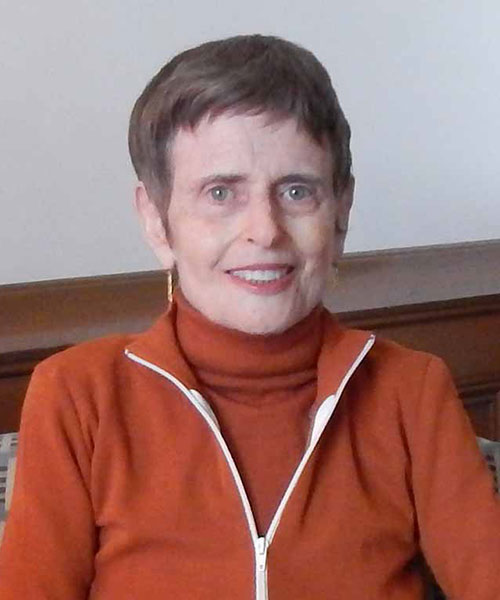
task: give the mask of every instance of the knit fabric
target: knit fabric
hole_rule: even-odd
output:
[[[317,362],[322,343],[322,332],[324,309],[318,307],[307,317],[284,333],[272,335],[250,335],[217,325],[207,319],[187,302],[181,293],[177,292],[176,330],[179,342],[188,362],[200,384],[200,390],[212,406],[241,475],[253,509],[259,532],[264,535],[305,448],[310,428],[314,402],[316,398]]]
[[[113,599],[255,600],[257,541],[217,429],[196,402],[199,381],[178,341],[176,305],[142,335],[115,336],[79,345],[43,361],[35,370],[23,408],[15,484],[0,554],[0,595],[3,600],[106,600]],[[500,505],[490,472],[478,449],[476,439],[445,365],[437,358],[378,339],[372,347],[368,332],[342,329],[328,313],[323,313],[322,338],[317,363],[318,415],[327,402],[338,402],[288,499],[267,552],[269,600],[330,600],[422,600],[423,582],[416,560],[421,549],[447,596],[462,600],[497,600],[500,596]],[[228,364],[238,357],[226,356]],[[213,353],[221,349],[212,342]]]

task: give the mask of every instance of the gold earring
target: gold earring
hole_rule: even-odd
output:
[[[172,270],[168,270],[167,273],[167,296],[168,304],[171,305],[173,301],[174,283],[173,278],[173,274]]]

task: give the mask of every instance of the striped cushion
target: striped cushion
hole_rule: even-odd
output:
[[[480,449],[493,475],[495,484],[495,488],[498,493],[500,493],[500,442],[496,442],[481,438],[477,438]]]
[[[1,541],[10,503],[14,481],[18,435],[17,433],[10,433],[6,434],[0,434],[0,541]]]

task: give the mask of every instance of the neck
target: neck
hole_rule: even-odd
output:
[[[233,390],[272,390],[299,385],[315,375],[317,362],[322,340],[322,324],[325,310],[320,306],[315,309],[304,319],[287,330],[281,333],[262,335],[244,333],[212,322],[189,304],[180,291],[175,294],[176,309],[176,327],[179,343],[189,364],[202,384],[206,386],[225,386]]]

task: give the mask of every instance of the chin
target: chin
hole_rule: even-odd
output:
[[[247,333],[253,335],[269,335],[282,333],[292,326],[287,324],[279,324],[273,323],[264,322],[260,323],[251,323],[239,325],[232,327],[244,333]]]
[[[191,295],[188,290],[183,290],[184,296],[195,308],[213,322],[224,327],[248,334],[255,335],[269,335],[283,333],[310,314],[320,300],[320,295],[313,293],[306,296],[294,293],[272,297],[264,297],[246,293],[242,295],[239,289],[237,294],[226,293],[225,297],[222,291],[223,302],[221,302],[221,290],[214,294],[207,294],[201,297],[196,294]]]
[[[287,314],[282,310],[275,315],[268,311],[262,314],[256,311],[252,313],[246,313],[242,315],[228,315],[221,324],[244,333],[255,335],[269,335],[282,333],[293,326],[309,314],[312,311],[303,311],[299,313]]]

